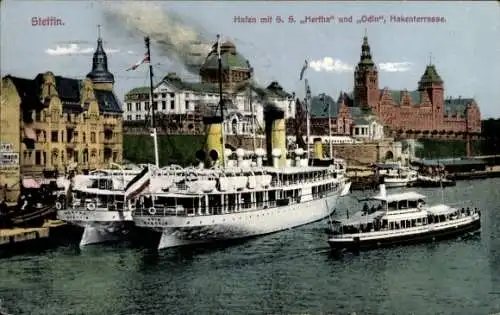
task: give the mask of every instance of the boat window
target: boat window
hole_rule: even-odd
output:
[[[395,223],[391,222],[389,224],[389,229],[392,230],[394,229],[394,224]]]
[[[384,219],[383,221],[382,219],[382,228],[387,228],[388,224],[388,220]]]
[[[237,194],[228,194],[228,200],[227,207],[230,212],[232,212],[237,209]]]
[[[398,202],[398,209],[405,209],[409,208],[407,206],[407,202],[406,200],[402,200]]]
[[[256,192],[256,204],[257,208],[259,208],[263,206],[264,194],[262,191],[258,191],[260,192]]]
[[[416,220],[414,219],[411,220],[411,225],[412,227],[416,227]]]
[[[209,203],[209,211],[214,214],[220,214],[221,208],[221,196],[223,195],[211,195],[207,196],[209,197],[208,201]]]
[[[410,220],[406,220],[406,227],[409,227],[407,228],[411,227],[411,221]]]
[[[272,190],[268,191],[268,200],[271,201],[275,201],[276,199],[276,192],[275,190]]]
[[[404,220],[402,221],[401,222],[401,228],[405,228],[406,226],[406,221]]]
[[[417,208],[418,202],[414,200],[409,200],[408,203],[408,207],[411,208]]]
[[[399,209],[397,207],[397,201],[393,201],[395,202],[390,202],[388,205],[388,209],[391,210],[395,210]]]
[[[251,193],[242,193],[241,196],[241,206],[243,209],[247,209],[251,207],[252,206],[251,199]]]

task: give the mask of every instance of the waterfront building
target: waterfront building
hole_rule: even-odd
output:
[[[481,132],[481,116],[479,108],[475,100],[471,98],[445,98],[444,80],[439,76],[435,65],[431,63],[427,65],[415,91],[398,91],[387,88],[379,89],[378,70],[373,59],[367,36],[364,36],[362,46],[360,60],[354,72],[354,90],[349,99],[353,106],[369,109],[386,125],[394,132],[404,137],[418,137],[428,135],[444,138],[453,135],[468,133],[477,134]]]
[[[311,99],[311,133],[319,135],[328,135],[328,102],[331,102],[332,134],[350,134],[359,139],[370,140],[380,139],[391,135],[400,138],[451,138],[462,137],[467,134],[473,136],[481,134],[481,116],[479,108],[474,98],[444,98],[444,82],[436,70],[436,65],[428,63],[415,91],[401,90],[379,89],[378,70],[373,59],[367,36],[365,36],[362,43],[360,60],[354,72],[354,90],[350,93],[341,93],[336,103],[331,97],[326,96],[327,102],[324,102],[324,94]],[[300,126],[305,133],[305,123]],[[298,125],[302,119],[298,118]]]
[[[250,134],[263,128],[263,103],[268,102],[273,102],[285,111],[286,119],[295,117],[295,107],[291,95],[285,91],[277,82],[272,82],[265,88],[259,86],[252,80],[253,70],[248,61],[236,51],[235,45],[230,40],[221,44],[222,72],[222,83],[223,95],[226,113],[225,126],[226,134],[234,134],[239,135]],[[215,44],[200,69],[200,82],[187,82],[183,80],[175,73],[168,73],[153,89],[153,106],[158,116],[158,124],[166,126],[173,133],[198,133],[202,131],[201,116],[207,110],[215,110],[219,101],[218,68],[218,60]],[[126,124],[135,121],[145,121],[149,119],[150,109],[149,87],[138,87],[126,93],[124,101],[125,105],[123,115]]]
[[[96,51],[93,56],[92,69],[84,81],[55,75],[50,71],[36,75],[34,79],[21,78],[9,75],[2,79],[2,95],[6,99],[1,109],[8,108],[7,112],[2,109],[2,127],[4,119],[9,121],[13,128],[2,128],[2,140],[12,144],[19,157],[20,172],[22,176],[28,177],[59,173],[73,169],[80,171],[106,167],[112,162],[122,163],[122,111],[120,102],[113,92],[114,76],[108,71],[107,57],[103,47],[102,39],[99,35]],[[14,129],[19,128],[17,139]],[[19,175],[16,182],[19,183]]]

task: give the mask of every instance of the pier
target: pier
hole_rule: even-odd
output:
[[[2,229],[0,229],[0,256],[12,253],[20,253],[32,250],[37,250],[46,248],[53,241],[57,240],[62,236],[60,232],[64,230],[67,226],[65,223],[59,220],[48,220],[40,227],[25,228],[17,227]]]

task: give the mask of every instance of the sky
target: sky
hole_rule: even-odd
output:
[[[500,118],[500,6],[496,1],[486,2],[355,2],[261,2],[257,1],[217,2],[201,1],[197,2],[113,1],[24,1],[2,0],[1,5],[1,76],[10,75],[33,78],[40,72],[51,71],[57,75],[82,79],[91,69],[92,54],[96,46],[97,25],[102,25],[101,30],[110,70],[115,76],[115,91],[121,99],[129,89],[149,84],[147,67],[142,66],[133,72],[125,70],[142,58],[144,51],[143,35],[150,35],[152,40],[152,60],[156,83],[169,72],[176,72],[186,80],[194,81],[199,79],[197,72],[200,64],[219,32],[224,40],[232,40],[241,54],[251,62],[258,83],[265,85],[277,80],[287,91],[304,95],[304,82],[299,80],[299,74],[306,58],[310,66],[305,73],[313,95],[324,93],[337,97],[341,91],[353,91],[353,69],[359,60],[363,35],[367,34],[373,58],[379,69],[379,88],[414,90],[430,59],[444,81],[446,97],[474,97],[480,107],[483,118]],[[439,17],[440,23],[421,22],[398,23],[393,20],[395,16]],[[61,25],[35,25],[34,20],[49,17],[60,19]],[[260,17],[272,16],[273,23],[261,23]],[[315,22],[301,23],[308,16],[317,18]],[[257,23],[244,22],[254,17]],[[275,22],[279,15],[284,23]]]

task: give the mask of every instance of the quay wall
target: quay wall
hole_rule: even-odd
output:
[[[158,141],[160,164],[165,165],[172,163],[182,165],[191,165],[196,163],[195,153],[204,147],[205,136],[199,135],[158,135]],[[333,149],[336,156],[344,159],[351,165],[366,165],[378,162],[383,161],[389,156],[395,156],[398,154],[394,150],[393,141],[383,141],[379,143],[353,144],[334,144]],[[124,159],[136,163],[154,163],[154,152],[153,139],[147,134],[125,134],[123,139]],[[242,148],[249,150],[253,150],[253,141],[252,137],[242,137],[228,136],[226,142],[226,146],[233,149]],[[256,147],[265,148],[264,137],[257,137],[256,142]],[[323,152],[327,153],[329,149],[328,145],[324,145]]]

